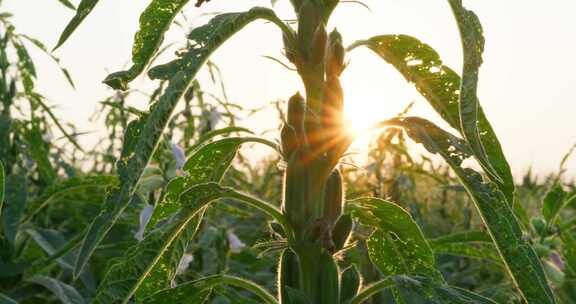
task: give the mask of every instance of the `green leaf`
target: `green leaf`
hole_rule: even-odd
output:
[[[241,145],[248,142],[262,142],[266,144],[274,144],[258,138],[246,137],[248,138],[227,138],[202,146],[195,151],[183,166],[183,170],[188,176],[178,177],[170,181],[166,188],[165,194],[160,203],[156,206],[148,227],[154,228],[157,223],[176,213],[183,206],[180,197],[186,190],[195,185],[207,182],[219,182],[225,174]],[[163,245],[156,244],[171,236],[162,235],[149,238],[134,248],[135,257],[120,261],[109,273],[105,282],[112,281],[109,287],[100,289],[103,296],[101,302],[112,301],[103,297],[106,295],[110,296],[116,287],[114,283],[116,277],[122,277],[126,271],[131,271],[130,275],[135,275],[139,278],[143,274],[142,280],[136,280],[132,283],[123,282],[127,289],[137,289],[141,286],[154,286],[147,291],[142,291],[141,294],[147,294],[166,287],[174,278],[178,264],[189,242],[196,232],[200,216],[186,226],[185,230],[181,232],[179,237],[174,238],[174,245],[171,245],[161,253],[162,257],[158,262],[154,260],[158,252],[151,251],[150,248],[158,248]],[[149,269],[140,269],[143,267],[147,267],[149,263],[157,263]],[[153,256],[142,256],[139,252],[148,253],[152,252]],[[123,297],[122,293],[114,296]]]
[[[76,10],[76,7],[68,0],[57,0],[61,3],[68,8],[74,10]]]
[[[222,187],[215,183],[204,183],[192,187],[183,193],[180,199],[183,203],[182,207],[170,223],[148,234],[142,242],[130,249],[125,258],[113,265],[106,275],[98,291],[95,299],[95,303],[108,303],[120,301],[126,304],[134,294],[141,300],[162,289],[169,287],[170,281],[175,275],[177,266],[189,240],[193,237],[199,223],[200,213],[213,201],[225,198],[234,199],[248,204],[270,215],[286,228],[287,234],[291,235],[291,231],[284,217],[277,208],[267,203],[229,188]],[[188,229],[191,225],[195,229]]]
[[[563,189],[562,184],[555,184],[547,193],[544,199],[542,213],[545,219],[549,225],[553,224],[560,211],[564,205],[565,200],[567,193]]]
[[[186,162],[182,169],[188,176],[178,177],[170,181],[167,187],[166,193],[161,202],[155,209],[148,226],[152,228],[160,221],[171,215],[180,209],[181,203],[178,198],[182,194],[184,190],[196,184],[212,181],[219,182],[235,157],[242,144],[253,142],[267,145],[276,150],[279,149],[276,144],[260,138],[254,137],[233,137],[219,140],[197,148]]]
[[[42,276],[37,275],[32,277],[28,281],[42,286],[51,291],[62,303],[67,304],[82,304],[86,302],[84,300],[77,290],[73,287],[60,281],[53,278]]]
[[[169,63],[152,68],[149,72],[149,76],[153,79],[170,79],[178,73],[188,70],[198,70],[200,67],[213,52],[228,39],[248,24],[258,19],[265,19],[279,26],[285,33],[292,34],[290,29],[277,17],[271,9],[259,7],[255,7],[246,12],[232,13],[227,13],[219,15],[210,20],[209,23],[201,27],[193,29],[187,38],[191,41],[191,45],[181,58],[175,60]]]
[[[100,0],[82,0],[77,8],[75,16],[72,19],[67,25],[61,35],[57,44],[54,49],[55,50],[61,46],[71,35],[83,21],[91,12],[99,1]]]
[[[202,299],[211,289],[216,287],[219,285],[228,285],[237,287],[251,292],[257,296],[264,302],[261,303],[274,304],[278,304],[278,301],[267,291],[262,287],[246,279],[228,275],[216,275],[203,278],[177,286],[177,287],[164,290],[157,293],[150,297],[145,299],[143,303],[157,304],[166,303],[203,303],[200,301],[193,301],[190,299]]]
[[[190,154],[191,152],[195,150],[199,147],[203,145],[210,140],[220,135],[225,135],[225,134],[245,132],[250,134],[254,133],[250,130],[245,128],[239,127],[228,127],[224,128],[210,131],[202,135],[192,146],[187,149],[186,154]]]
[[[459,28],[462,42],[464,60],[460,93],[459,111],[461,128],[464,138],[469,142],[472,149],[479,162],[486,172],[491,176],[493,180],[503,182],[498,173],[492,166],[490,162],[480,137],[478,126],[479,101],[477,95],[477,91],[479,75],[479,70],[482,63],[482,56],[485,41],[483,35],[483,30],[479,20],[475,13],[464,8],[462,4],[462,0],[449,0],[452,9]]]
[[[144,170],[151,158],[166,126],[179,100],[187,91],[199,70],[213,52],[230,37],[250,22],[259,18],[263,18],[284,25],[274,14],[271,10],[263,8],[254,8],[245,13],[224,14],[216,17],[208,24],[192,31],[189,38],[196,42],[182,58],[164,66],[167,73],[159,73],[166,79],[170,79],[168,86],[158,102],[152,108],[151,112],[147,118],[142,120],[125,138],[131,153],[126,154],[118,161],[121,180],[121,186],[107,197],[104,208],[99,216],[94,219],[83,242],[76,264],[75,271],[75,276],[84,268],[98,244],[102,241],[132,199],[138,182]]]
[[[0,304],[17,304],[19,303],[15,300],[1,293],[0,294]]]
[[[30,228],[25,230],[35,242],[50,256],[54,255],[56,253],[63,247],[67,244],[67,242],[63,235],[57,230],[49,229],[34,228]],[[63,267],[69,270],[73,270],[74,257],[71,251],[67,253],[67,254],[57,259],[58,263]]]
[[[118,179],[114,176],[109,176],[100,175],[96,176],[74,177],[48,187],[42,193],[37,199],[30,203],[31,210],[27,212],[25,221],[27,221],[44,208],[50,205],[58,202],[60,198],[75,192],[91,189],[114,187],[118,185]]]
[[[27,200],[27,177],[23,174],[15,175],[11,174],[6,177],[6,194],[5,199],[6,203],[2,215],[4,234],[7,240],[12,244],[14,244],[19,228],[22,216],[23,216],[26,208]]]
[[[431,246],[436,254],[445,254],[449,255],[466,257],[478,259],[482,259],[489,260],[498,264],[503,263],[497,250],[490,245],[476,246],[472,244],[466,243],[439,243],[431,242]]]
[[[391,279],[394,277],[389,277],[371,284],[365,287],[361,290],[357,296],[350,300],[349,304],[360,304],[364,303],[374,295],[380,292],[390,288],[394,287],[394,281]],[[347,301],[343,303],[348,304]]]
[[[545,277],[542,266],[536,254],[527,240],[523,238],[521,227],[504,195],[493,182],[484,182],[480,174],[471,169],[461,167],[461,163],[470,154],[465,150],[460,150],[462,146],[457,142],[461,141],[428,121],[420,118],[407,117],[405,118],[390,120],[382,124],[394,125],[404,128],[409,136],[415,141],[422,144],[429,152],[438,154],[444,158],[463,184],[476,206],[511,276],[528,303],[555,303],[554,297]]]
[[[56,178],[56,173],[52,164],[49,158],[49,147],[44,141],[42,137],[43,135],[37,122],[32,122],[32,126],[26,133],[27,141],[29,142],[29,146],[28,153],[32,159],[36,162],[38,172],[41,178],[46,184],[51,185]]]
[[[431,277],[441,282],[443,281],[442,275],[436,268],[436,263],[433,251],[420,229],[408,212],[396,204],[376,198],[361,198],[347,202],[352,205],[352,215],[362,224],[376,229],[367,240],[368,251],[371,260],[385,276],[402,275],[422,275]]]
[[[493,242],[490,236],[487,232],[481,231],[467,231],[463,232],[460,232],[442,236],[434,239],[428,240],[432,243],[439,244],[458,243],[481,242],[481,243],[485,242],[489,243]]]
[[[346,303],[350,301],[358,294],[360,287],[361,279],[360,274],[357,269],[354,264],[342,271],[341,278],[341,292],[340,303]]]
[[[412,37],[404,35],[384,35],[372,37],[368,40],[356,42],[350,49],[360,46],[366,46],[399,71],[407,81],[413,83],[422,96],[426,99],[439,115],[453,128],[463,133],[460,123],[459,108],[461,80],[458,74],[443,64],[439,55],[432,47]],[[478,105],[478,128],[482,142],[491,164],[497,172],[503,183],[498,180],[493,180],[505,194],[508,201],[511,205],[514,200],[514,183],[510,168],[503,153],[500,143],[484,113],[480,105]]]
[[[34,87],[34,80],[36,77],[36,69],[34,63],[29,54],[26,48],[22,44],[14,42],[14,46],[19,60],[17,66],[20,72],[24,86],[25,92],[31,92]]]
[[[447,303],[454,304],[497,304],[494,301],[474,293],[458,288],[448,286],[444,284],[440,284],[428,278],[400,276],[393,277],[393,279],[401,297],[408,303],[413,304],[443,304]]]
[[[492,239],[488,233],[481,231],[470,231],[466,232],[456,233],[429,240],[431,246],[436,254],[445,254],[457,256],[461,256],[473,258],[490,260],[499,264],[502,263],[499,253],[492,246]]]
[[[160,47],[164,39],[164,34],[169,28],[176,16],[190,0],[153,0],[140,16],[140,27],[134,38],[135,39],[132,51],[132,61],[133,65],[127,70],[114,73],[109,75],[103,82],[115,89],[122,90],[126,90],[128,83],[140,75],[151,59]]]
[[[1,218],[3,203],[4,203],[5,187],[6,179],[4,166],[2,161],[0,159],[0,218]]]

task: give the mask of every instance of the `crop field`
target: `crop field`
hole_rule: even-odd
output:
[[[480,18],[461,0],[436,1],[450,12],[463,61],[452,69],[433,46],[415,36],[386,31],[351,42],[340,30],[347,24],[335,24],[330,17],[350,4],[371,10],[365,2],[338,0],[275,0],[263,6],[205,14],[202,22],[190,21],[183,12],[186,7],[201,11],[221,0],[149,0],[140,15],[127,66],[101,80],[110,94],[91,111],[98,128],[94,133],[59,116],[57,96],[45,97],[41,88],[52,85],[40,76],[39,59],[50,60],[71,90],[82,90],[74,75],[83,69],[65,64],[66,56],[56,52],[70,44],[90,18],[98,19],[99,0],[51,0],[51,5],[66,8],[72,16],[63,28],[42,24],[59,33],[59,41],[53,45],[19,30],[14,16],[0,0],[0,304],[27,303],[87,303],[336,304],[489,303],[576,304],[576,182],[568,164],[576,157],[576,143],[561,153],[554,172],[534,172],[527,163],[522,174],[513,174],[505,147],[480,99],[482,71],[487,40]],[[301,89],[270,102],[267,109],[252,108],[228,98],[227,83],[247,80],[226,78],[214,54],[254,22],[276,31],[279,55],[262,58],[282,67],[294,78]],[[367,119],[365,110],[350,108],[344,76],[355,57],[373,56],[411,86],[434,117],[412,115],[415,100],[396,115]],[[176,45],[164,39],[174,26],[187,32]],[[263,126],[257,115],[278,117],[278,123]],[[277,6],[289,6],[294,18],[280,17]],[[255,131],[242,123],[251,120],[266,132]],[[245,78],[259,78],[258,73],[248,70]],[[576,135],[576,124],[566,122],[567,126]]]

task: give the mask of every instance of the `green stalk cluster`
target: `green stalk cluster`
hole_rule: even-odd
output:
[[[283,255],[279,273],[282,301],[287,302],[288,293],[297,290],[314,303],[339,303],[339,272],[333,254],[342,248],[350,233],[352,222],[349,217],[343,217],[344,188],[341,175],[337,167],[340,158],[350,143],[350,138],[343,126],[343,95],[339,77],[345,67],[344,60],[345,52],[340,34],[335,30],[328,35],[326,28],[326,23],[337,1],[293,0],[298,18],[298,29],[295,39],[284,39],[287,58],[296,66],[305,88],[305,95],[296,94],[289,98],[286,121],[281,132],[283,155],[287,164],[284,181],[283,212],[294,229],[295,241]]]

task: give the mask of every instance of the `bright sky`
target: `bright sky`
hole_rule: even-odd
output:
[[[539,174],[556,170],[560,159],[576,140],[576,98],[573,88],[576,81],[576,18],[572,17],[576,9],[576,0],[539,1],[533,0],[469,0],[464,3],[478,14],[483,24],[487,41],[479,87],[480,100],[500,139],[516,176],[523,173],[531,165]],[[112,93],[101,82],[108,73],[126,66],[130,59],[130,52],[140,13],[150,1],[116,0],[101,0],[97,7],[71,39],[56,53],[70,70],[77,84],[77,90],[72,90],[52,64],[39,54],[40,90],[59,106],[56,113],[82,130],[95,130],[103,127],[87,122],[100,101]],[[414,0],[365,0],[372,12],[356,4],[344,3],[335,12],[332,22],[344,36],[345,44],[376,35],[401,33],[415,36],[434,47],[448,65],[459,71],[462,58],[457,29],[446,1]],[[281,37],[274,27],[261,22],[248,27],[218,51],[213,59],[222,70],[230,99],[248,107],[258,107],[278,99],[285,99],[300,89],[298,75],[261,56],[268,55],[281,58]],[[438,122],[438,118],[424,100],[393,68],[367,50],[355,50],[350,57],[350,65],[343,77],[347,107],[352,116],[368,121],[375,121],[387,118],[402,110],[408,102],[415,100],[416,105],[411,114],[424,116]],[[58,4],[57,0],[4,0],[2,11],[12,11],[18,31],[37,37],[52,47],[73,12]],[[244,11],[255,5],[269,6],[269,0],[251,0],[235,1],[213,0],[200,10],[194,8],[192,0],[185,11],[190,20],[201,13],[220,11]],[[276,122],[276,116],[267,114],[239,124],[258,130],[270,129]],[[276,8],[282,18],[293,18],[288,0],[279,0]],[[183,31],[173,28],[166,41],[182,41]],[[568,163],[569,175],[576,176],[576,156]],[[87,146],[95,140],[93,135],[82,140]],[[145,85],[143,80],[134,81],[133,87]]]

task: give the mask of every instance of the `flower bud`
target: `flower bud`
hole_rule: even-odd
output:
[[[310,62],[313,64],[318,64],[322,63],[326,55],[327,42],[328,38],[326,30],[324,24],[322,23],[317,26],[313,36],[310,52]]]
[[[345,50],[342,43],[342,38],[339,32],[335,28],[330,34],[329,38],[329,42],[327,64],[327,74],[331,77],[337,77],[341,74],[345,67],[344,60],[345,54]]]
[[[303,133],[304,121],[304,117],[306,106],[304,98],[298,92],[290,98],[288,102],[288,106],[287,121],[289,125],[293,128],[295,132],[299,135]]]

